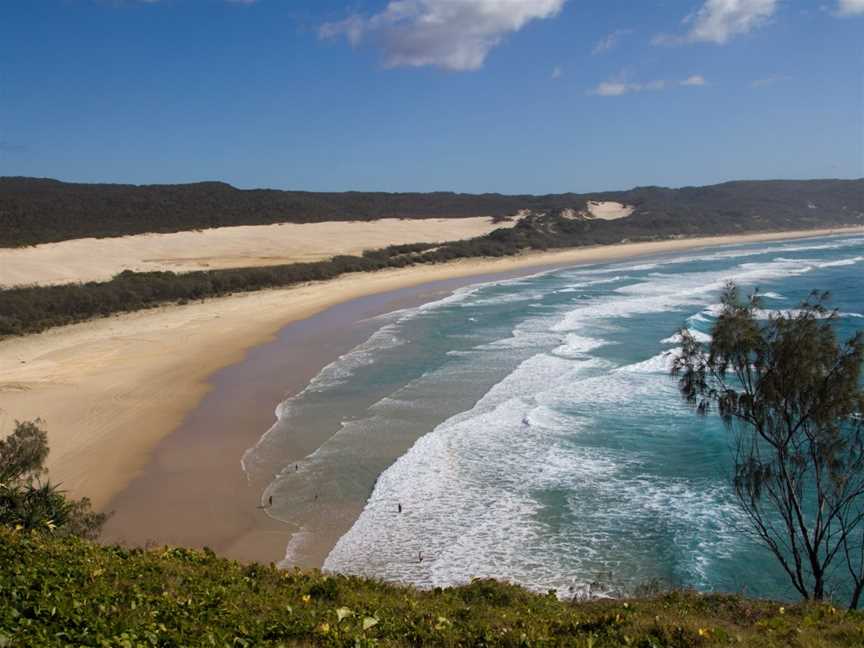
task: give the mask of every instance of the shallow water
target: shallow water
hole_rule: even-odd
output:
[[[764,291],[766,309],[791,309],[813,289],[831,289],[843,336],[864,327],[864,237],[844,237],[724,247],[629,262],[576,267],[461,289],[439,301],[378,318],[379,327],[369,340],[324,369],[303,392],[279,405],[279,421],[243,459],[250,474],[278,474],[263,496],[274,500],[269,514],[287,521],[330,509],[347,529],[356,510],[364,510],[327,558],[324,568],[428,586],[445,586],[481,576],[505,578],[539,590],[582,591],[593,581],[624,589],[653,579],[706,590],[743,590],[758,596],[784,597],[793,595],[770,557],[750,539],[728,489],[728,437],[718,421],[699,419],[681,402],[667,368],[676,330],[685,325],[705,339],[726,280]],[[309,426],[330,431],[330,439],[301,462],[286,463],[290,436]],[[315,527],[294,538],[287,555],[314,539]]]

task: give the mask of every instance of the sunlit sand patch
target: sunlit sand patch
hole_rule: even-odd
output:
[[[596,218],[606,220],[616,220],[630,216],[635,210],[635,208],[621,203],[610,201],[599,202],[595,201],[589,201],[587,208],[591,218]]]

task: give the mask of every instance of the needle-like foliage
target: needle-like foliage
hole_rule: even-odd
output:
[[[838,342],[835,329],[838,313],[826,307],[828,293],[813,293],[797,310],[766,314],[761,310],[758,292],[745,301],[732,283],[724,290],[722,309],[712,329],[710,344],[699,343],[688,330],[682,330],[683,350],[673,363],[672,374],[677,377],[682,397],[704,416],[716,410],[734,438],[733,490],[758,539],[769,548],[803,598],[819,600],[844,589],[843,582],[852,582],[849,605],[857,608],[864,586],[864,391],[861,386],[861,371],[864,358],[864,334],[859,332],[846,342]]]

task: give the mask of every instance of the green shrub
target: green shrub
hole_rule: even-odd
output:
[[[0,439],[0,524],[14,529],[76,536],[84,538],[95,538],[107,518],[105,514],[92,512],[89,499],[69,500],[59,488],[49,482],[42,483],[40,479],[45,472],[44,464],[49,452],[46,433],[40,420],[29,422],[17,422],[14,432],[5,439]]]
[[[66,646],[308,646],[590,646],[597,648],[624,646],[667,646],[840,647],[864,645],[864,616],[821,604],[786,605],[728,595],[702,595],[692,592],[673,592],[652,598],[569,603],[548,595],[532,594],[517,586],[483,580],[458,588],[423,591],[359,578],[298,571],[279,571],[272,566],[244,565],[215,557],[212,551],[174,548],[149,550],[102,547],[84,540],[0,528],[0,645],[47,648]]]

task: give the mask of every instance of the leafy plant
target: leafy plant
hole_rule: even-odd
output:
[[[17,529],[43,531],[94,539],[107,518],[105,514],[93,512],[88,499],[69,500],[59,488],[49,482],[41,483],[41,477],[47,472],[44,465],[49,453],[47,434],[39,419],[28,422],[17,422],[14,432],[5,439],[0,440],[0,524]]]
[[[740,645],[758,648],[813,648],[856,647],[864,644],[864,615],[813,603],[792,605],[719,594],[672,591],[657,596],[622,600],[562,601],[554,596],[535,594],[513,585],[486,580],[460,587],[425,591],[359,578],[308,571],[280,571],[272,566],[246,566],[216,557],[212,552],[177,548],[145,550],[101,546],[77,539],[0,528],[0,635],[8,646],[49,648],[71,646],[250,646],[562,646],[605,648],[627,646],[675,648]]]

